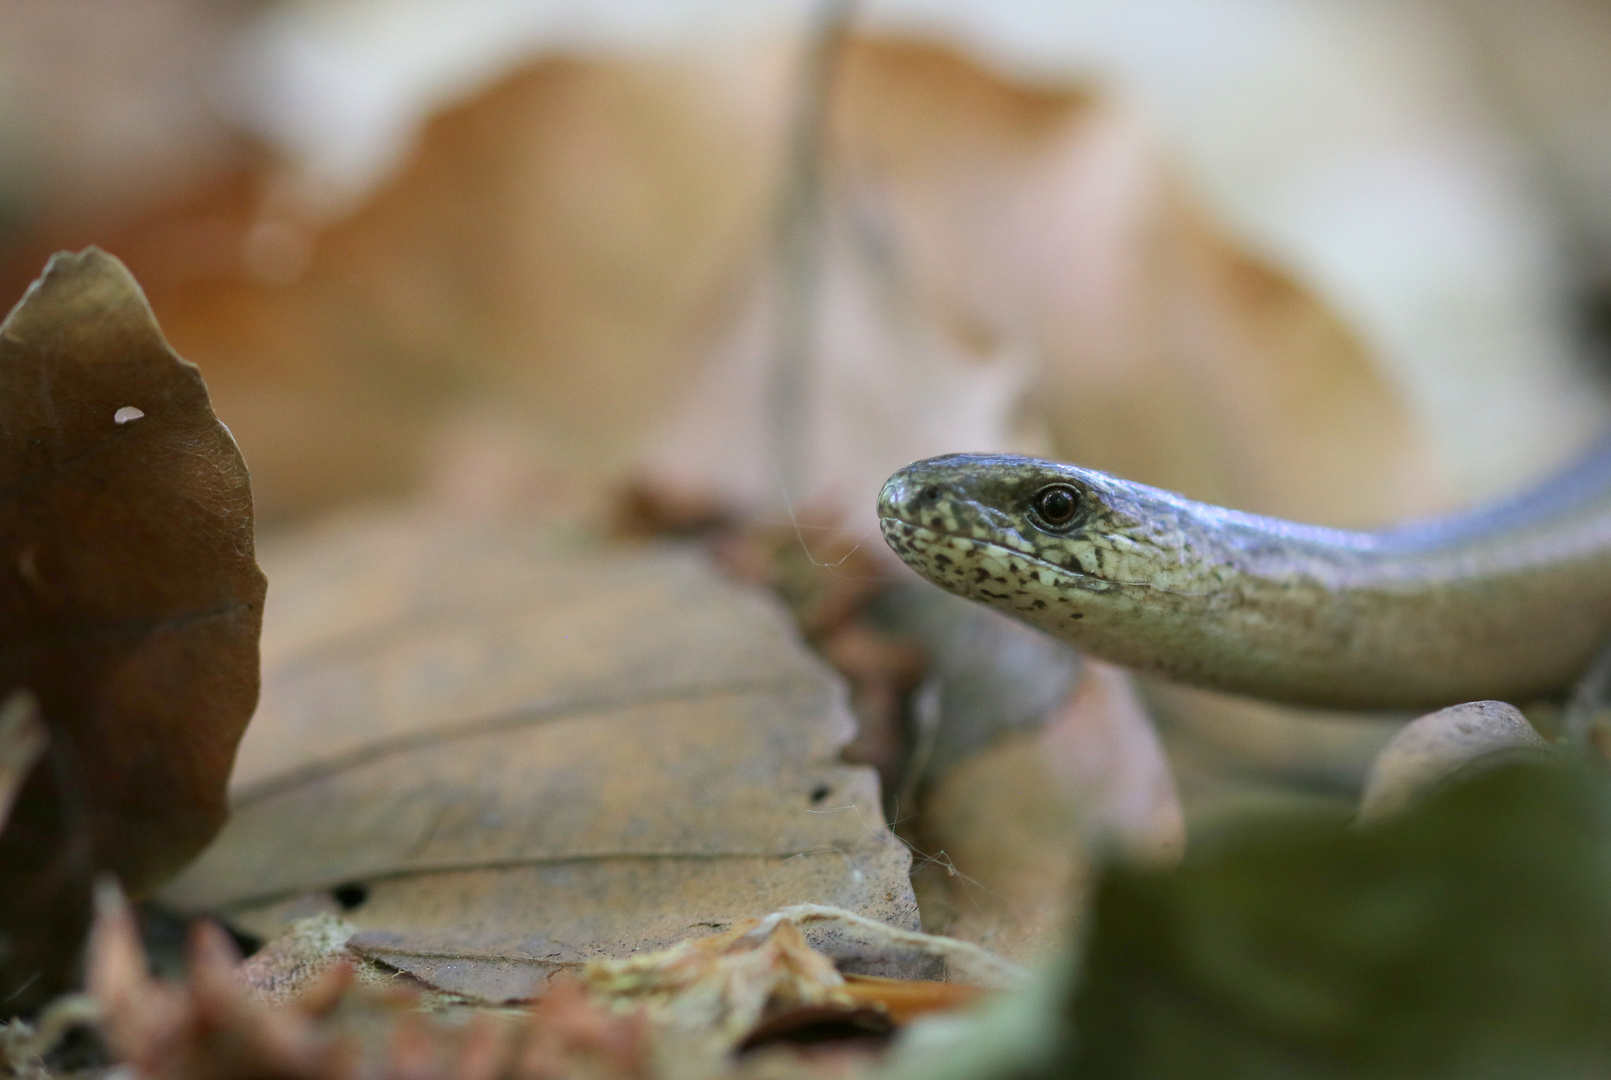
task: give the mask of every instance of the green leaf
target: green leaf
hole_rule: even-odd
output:
[[[1071,1005],[1072,1037],[1054,1076],[1216,1079],[1611,1076],[1611,776],[1588,763],[1552,761],[1509,765],[1437,792],[1410,812],[1366,832],[1324,817],[1247,824],[1171,873],[1116,869],[1100,885],[1079,988]]]

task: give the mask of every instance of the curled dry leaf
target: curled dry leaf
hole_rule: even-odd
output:
[[[795,902],[831,903],[915,930],[908,852],[884,825],[873,772],[837,760],[853,729],[841,686],[801,644],[778,606],[759,592],[723,581],[696,551],[662,547],[591,551],[530,530],[471,526],[421,515],[338,522],[264,552],[278,583],[265,643],[265,697],[236,769],[235,813],[219,840],[163,894],[181,909],[218,912],[239,927],[268,938],[289,922],[321,912],[340,914],[357,928],[352,948],[445,990],[493,1001],[533,997],[557,970],[668,945]],[[869,974],[925,974],[874,965]]]
[[[1022,974],[1005,962],[969,944],[893,928],[836,908],[800,905],[741,923],[724,933],[684,942],[656,953],[588,964],[579,978],[582,986],[617,1007],[641,1005],[651,1023],[684,1044],[682,1052],[697,1052],[713,1061],[735,1049],[753,1047],[795,1025],[829,1019],[882,1021],[867,1027],[886,1030],[920,1016],[970,1005],[982,992],[979,986],[841,974],[831,958],[810,946],[802,929],[816,924],[868,955],[924,951],[981,981],[999,986],[1018,981]]]
[[[770,921],[764,928],[759,920],[750,920],[723,934],[686,942],[657,954],[589,964],[583,973],[584,984],[610,997],[644,1003],[659,1023],[733,1047],[770,1014],[802,1007],[833,1007],[849,1013],[856,1005],[844,988],[845,980],[828,957],[810,948],[796,924],[785,920]]]
[[[0,581],[0,695],[26,688],[36,696],[51,738],[47,759],[24,783],[0,842],[0,999],[16,1009],[59,989],[87,926],[90,882],[96,870],[110,870],[140,894],[172,875],[214,835],[226,815],[225,786],[236,746],[259,692],[257,642],[266,580],[254,562],[252,505],[246,468],[227,429],[216,419],[198,370],[169,349],[136,282],[116,259],[94,248],[57,256],[0,327]]]

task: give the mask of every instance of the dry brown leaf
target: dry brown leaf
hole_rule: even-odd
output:
[[[690,63],[594,58],[544,60],[431,122],[406,168],[349,219],[324,228],[299,217],[267,167],[133,222],[111,242],[139,272],[178,347],[207,367],[217,403],[255,465],[261,506],[271,517],[416,482],[446,441],[460,454],[465,429],[504,426],[521,434],[497,484],[502,497],[595,511],[706,357],[766,349],[766,288],[758,288],[793,86],[781,54]],[[1015,82],[943,47],[891,38],[860,38],[846,56],[833,95],[824,324],[834,413],[822,419],[823,475],[848,510],[865,513],[886,457],[984,447],[1011,417],[1015,378],[1041,372],[1030,396],[1062,455],[1205,497],[1341,523],[1383,519],[1425,502],[1425,459],[1392,389],[1322,301],[1212,228],[1134,116],[1092,96]],[[716,452],[696,480],[774,499],[777,478],[753,457]],[[746,397],[712,429],[753,432],[762,402]],[[283,248],[267,278],[262,255]],[[859,356],[866,370],[835,371]]]
[[[748,920],[726,933],[683,943],[663,952],[588,965],[582,976],[585,985],[603,995],[644,1004],[657,1022],[733,1047],[771,1014],[802,1007],[836,1007],[848,1013],[856,1004],[844,989],[844,979],[830,959],[810,947],[795,923],[785,920]]]
[[[918,1016],[957,1009],[978,1000],[980,986],[841,974],[829,957],[807,944],[805,928],[827,926],[843,941],[857,940],[869,955],[918,951],[955,964],[976,978],[998,987],[1021,980],[1023,974],[1001,960],[967,944],[891,928],[837,909],[802,904],[739,925],[724,933],[682,943],[657,953],[588,964],[580,976],[582,986],[616,1006],[641,1006],[652,1025],[712,1062],[735,1049],[752,1049],[805,1025],[830,1021],[868,1021],[871,1033],[883,1033]]]
[[[493,1000],[531,997],[555,970],[681,940],[793,902],[823,901],[915,928],[907,851],[884,827],[873,773],[836,760],[853,729],[840,686],[796,639],[786,617],[764,595],[722,581],[696,551],[649,547],[596,553],[525,530],[482,529],[418,516],[339,522],[264,552],[277,584],[265,644],[265,690],[261,709],[239,757],[234,816],[217,843],[164,894],[185,909],[218,911],[251,932],[269,937],[290,920],[329,910],[356,925],[355,949],[441,988]]]
[[[227,429],[215,419],[199,371],[169,349],[136,282],[118,261],[94,248],[57,256],[0,328],[0,572],[0,695],[24,688],[35,694],[50,733],[49,767],[37,767],[23,788],[0,840],[0,927],[10,947],[0,952],[0,997],[13,1009],[59,989],[87,925],[89,882],[95,870],[111,870],[140,894],[169,877],[212,837],[225,818],[225,786],[237,742],[255,704],[264,579],[253,558],[252,504],[246,469]]]
[[[1035,449],[1235,506],[1341,523],[1377,521],[1423,507],[1436,497],[1429,458],[1390,380],[1324,302],[1208,223],[1136,115],[1091,95],[1012,83],[939,46],[862,38],[846,51],[834,89],[815,315],[816,352],[797,407],[809,432],[806,478],[795,498],[842,511],[853,536],[869,533],[876,489],[891,470],[919,456],[958,450]],[[753,286],[718,345],[702,383],[646,458],[646,474],[684,499],[713,498],[755,514],[779,507],[779,467],[770,458],[776,299],[763,244]]]
[[[838,150],[847,172],[878,192],[879,224],[899,259],[907,290],[978,354],[1025,351],[1039,360],[1031,404],[1048,424],[1055,452],[1069,460],[1248,509],[1337,522],[1375,521],[1420,508],[1434,496],[1426,451],[1392,384],[1346,325],[1315,295],[1219,230],[1204,215],[1139,117],[1111,101],[1007,81],[945,49],[904,41],[864,41],[847,56],[838,93]]]
[[[648,58],[552,57],[535,60],[473,101],[450,108],[430,123],[404,169],[351,216],[334,224],[306,217],[271,162],[244,169],[191,197],[152,207],[117,231],[103,226],[92,238],[122,255],[144,283],[176,347],[207,369],[215,402],[252,462],[261,518],[268,520],[361,496],[410,488],[435,465],[439,434],[456,443],[465,422],[518,428],[526,444],[505,499],[537,492],[550,505],[601,511],[668,396],[680,390],[750,246],[764,228],[785,80],[773,57],[751,55],[739,69]],[[44,238],[57,246],[88,241],[73,233]]]

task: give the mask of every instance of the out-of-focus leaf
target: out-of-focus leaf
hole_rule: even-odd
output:
[[[876,490],[893,464],[952,449],[1035,449],[1219,502],[1335,523],[1370,522],[1420,508],[1435,495],[1428,457],[1406,408],[1364,344],[1322,298],[1211,224],[1137,113],[1092,94],[1012,82],[936,44],[868,37],[851,41],[834,84],[813,327],[817,347],[797,405],[809,452],[797,497],[845,511],[856,534],[868,529]],[[774,410],[768,392],[779,284],[768,279],[764,246],[743,304],[730,319],[707,376],[645,460],[646,472],[663,484],[751,510],[777,505],[778,470],[769,458]]]
[[[1606,1074],[1611,1061],[1611,777],[1586,762],[1514,763],[1444,787],[1401,816],[1359,833],[1339,818],[1265,821],[1221,840],[1173,873],[1113,870],[1099,888],[1081,978],[1071,1009],[1072,1041],[1066,1061],[1047,1076],[1239,1078],[1573,1077]]]
[[[262,512],[276,516],[413,483],[434,467],[442,428],[505,426],[524,435],[503,478],[479,477],[500,495],[598,511],[702,361],[720,354],[746,373],[765,366],[768,288],[756,286],[769,249],[777,167],[794,87],[781,50],[673,60],[578,57],[537,61],[427,124],[412,159],[364,205],[336,223],[309,218],[270,176],[248,174],[134,223],[116,236],[180,350],[205,365],[216,400],[252,459]],[[1359,523],[1422,508],[1427,461],[1394,388],[1321,297],[1208,226],[1139,118],[1094,95],[1017,81],[936,43],[869,36],[855,38],[833,89],[825,196],[830,233],[822,280],[820,460],[807,464],[850,512],[865,514],[888,471],[913,456],[1006,439],[1024,378],[1036,379],[1022,444],[1249,509]],[[777,478],[752,451],[766,440],[754,378],[743,391],[688,410],[708,445],[686,465],[654,452],[655,475],[772,502]],[[1040,420],[1053,439],[1030,438]]]
[[[925,779],[937,778],[962,761],[1011,733],[1036,729],[1068,697],[1082,675],[1081,657],[1075,649],[1000,613],[935,588],[913,575],[908,575],[873,601],[867,615],[877,627],[916,639],[927,655],[930,671],[928,685],[937,696],[928,730],[921,732],[920,762],[915,763]]]
[[[1161,679],[1138,677],[1136,681],[1163,739],[1188,820],[1200,827],[1259,808],[1300,805],[1314,809],[1318,804],[1345,814],[1357,805],[1371,763],[1398,730],[1415,717],[1411,714],[1302,709],[1165,682]]]
[[[0,840],[0,999],[13,1009],[58,988],[87,925],[89,883],[95,870],[111,870],[136,893],[146,892],[176,871],[214,835],[226,815],[225,787],[236,746],[258,693],[258,637],[265,583],[253,557],[253,517],[247,473],[235,444],[212,410],[200,373],[169,349],[136,282],[116,259],[94,248],[57,256],[0,328],[0,694],[31,690],[50,732],[48,763],[32,771]]]
[[[235,813],[218,842],[164,894],[182,907],[220,911],[239,926],[267,937],[291,919],[337,911],[358,928],[353,947],[439,987],[493,1000],[531,997],[557,969],[667,944],[798,902],[828,903],[916,929],[907,851],[884,826],[874,773],[836,760],[853,729],[840,684],[799,643],[782,611],[760,593],[725,582],[693,551],[659,548],[589,553],[524,529],[483,529],[418,516],[368,522],[347,520],[265,552],[278,584],[265,640],[265,698],[236,770]]]
[[[462,429],[512,428],[524,442],[495,498],[603,513],[649,426],[688,377],[745,254],[764,229],[783,85],[783,67],[755,56],[734,67],[684,60],[550,55],[534,58],[500,83],[433,118],[404,168],[363,205],[336,222],[308,216],[273,175],[245,174],[131,225],[118,239],[178,348],[206,369],[215,399],[251,461],[263,521],[361,496],[407,489],[441,468],[439,435],[458,449]]]
[[[27,691],[17,691],[0,703],[0,831],[4,828],[12,806],[25,780],[45,750],[48,742],[48,734],[38,711],[37,701]]]
[[[1092,854],[1122,848],[1153,864],[1175,860],[1185,839],[1180,806],[1158,738],[1126,675],[1110,665],[1088,661],[1078,686],[1053,709],[1042,730],[1020,732],[964,761],[938,779],[922,800],[916,848],[930,856],[918,877],[926,924],[938,931],[984,945],[1023,963],[1039,963],[1060,952],[1078,932],[1082,906],[1089,892]]]
[[[418,988],[394,977],[365,979],[338,950],[321,956],[308,940],[291,946],[315,966],[293,995],[264,994],[256,973],[243,966],[231,940],[217,924],[202,919],[193,926],[188,947],[188,982],[181,985],[152,979],[133,915],[113,887],[101,892],[87,959],[89,991],[99,1009],[98,1025],[120,1067],[139,1080],[228,1080],[245,1076],[270,1076],[296,1080],[350,1080],[354,1075],[429,1080],[542,1080],[563,1075],[640,1080],[647,1074],[645,1028],[641,1016],[614,1014],[569,983],[526,1014],[482,1014],[463,1024],[421,1016]],[[297,962],[282,950],[280,960]]]
[[[243,964],[218,926],[202,919],[192,930],[187,985],[151,979],[132,913],[113,887],[100,892],[88,960],[88,987],[100,1014],[76,1012],[77,1022],[98,1025],[119,1062],[140,1080],[217,1080],[264,1075],[306,1080],[350,1080],[353,1076],[434,1080],[548,1080],[560,1077],[632,1080],[714,1080],[721,1077],[856,1076],[878,1050],[860,1035],[884,1035],[921,1017],[950,1013],[986,996],[979,986],[846,975],[801,933],[804,925],[827,922],[859,938],[973,962],[973,972],[995,983],[1023,980],[994,957],[964,943],[896,929],[834,909],[794,907],[655,952],[593,962],[555,983],[531,1009],[477,1009],[353,953],[346,944],[352,926],[327,916],[303,920]],[[790,1054],[788,1043],[824,1043],[838,1051],[839,1066],[822,1073],[814,1056]],[[46,1034],[0,1029],[0,1056],[12,1045],[29,1052]]]
[[[1544,753],[1546,744],[1520,711],[1507,703],[1489,700],[1457,704],[1417,718],[1398,732],[1372,763],[1360,804],[1361,822],[1379,821],[1400,812],[1441,783],[1474,768],[1486,767],[1523,753]]]

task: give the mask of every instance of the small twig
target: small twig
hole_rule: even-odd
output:
[[[804,54],[789,137],[787,165],[781,194],[775,255],[776,304],[772,389],[772,453],[785,501],[792,502],[803,495],[809,466],[809,393],[815,352],[824,211],[823,192],[827,119],[834,75],[858,0],[821,0]]]
[[[790,921],[803,928],[806,924],[816,922],[836,924],[843,928],[855,928],[873,942],[901,945],[947,961],[959,971],[985,985],[1004,987],[1020,984],[1027,976],[1023,969],[972,942],[901,929],[835,906],[806,903],[782,908],[766,916],[745,937],[763,938],[781,921]]]

